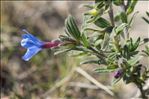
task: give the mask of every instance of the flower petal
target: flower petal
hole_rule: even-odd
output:
[[[22,31],[28,34],[24,34],[23,33],[22,38],[29,38],[34,41],[37,42],[43,42],[28,32],[27,30],[23,29]]]
[[[35,37],[31,34],[29,33],[25,30],[23,31],[27,33],[28,34],[23,34],[22,36],[23,40],[21,42],[21,46],[25,47],[26,48],[33,46],[36,46],[41,47],[43,44],[43,42],[39,40],[39,39]]]
[[[24,39],[22,39],[21,44],[22,47],[27,48],[34,46],[36,46],[36,44],[33,44],[35,43],[28,38]]]
[[[42,49],[43,48],[39,48],[39,47],[34,46],[29,48],[28,48],[26,53],[25,54],[22,58],[23,60],[28,61],[30,59]]]

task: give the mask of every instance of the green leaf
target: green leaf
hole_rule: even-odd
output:
[[[105,5],[104,8],[105,6],[105,10],[107,10],[110,6],[110,5],[112,2],[112,0],[106,0],[104,1]]]
[[[116,66],[112,65],[111,66],[103,67],[99,67],[96,69],[94,70],[98,73],[103,73],[108,72],[106,73],[111,72],[112,72],[116,70],[118,68]]]
[[[74,50],[86,52],[90,52],[90,50],[83,46],[75,46]]]
[[[146,51],[149,53],[149,47],[147,46],[145,46]]]
[[[103,1],[98,3],[97,3],[95,8],[102,9],[100,8],[104,7],[104,5]]]
[[[95,21],[94,24],[102,28],[105,28],[110,26],[110,23],[105,19],[101,17]]]
[[[149,12],[146,12],[146,13],[149,18]]]
[[[99,3],[104,1],[99,0],[95,0],[95,3]]]
[[[149,24],[149,20],[144,17],[141,18],[145,21],[145,22]]]
[[[80,7],[84,7],[92,9],[95,7],[92,5],[87,4],[83,4],[81,5],[80,6]]]
[[[99,46],[102,42],[102,40],[100,39],[98,40],[96,40],[94,44],[95,46]]]
[[[123,32],[124,28],[126,28],[126,26],[129,26],[125,23],[122,23],[122,24],[116,27],[115,30],[116,35],[118,35]]]
[[[141,39],[140,41],[140,36],[134,43],[132,38],[130,38],[130,41],[128,43],[128,48],[130,52],[135,51],[139,46]]]
[[[113,69],[115,70],[119,67],[113,63],[110,63],[107,67],[107,69]]]
[[[113,3],[117,6],[121,5],[123,2],[122,0],[113,0]]]
[[[87,47],[89,46],[89,43],[87,38],[85,34],[83,33],[81,37],[81,39],[83,43],[84,46]]]
[[[117,23],[121,18],[120,15],[122,14],[120,13],[116,14],[116,16],[114,18],[114,19]]]
[[[128,16],[130,14],[134,11],[135,5],[136,5],[138,0],[132,0],[132,1],[128,8],[126,12]]]
[[[81,61],[80,65],[85,64],[99,64],[99,60],[86,60],[82,62]]]
[[[128,61],[128,65],[129,63],[132,67],[133,66],[139,62],[143,57],[144,56],[135,56],[137,57],[133,57],[129,60]]]
[[[99,68],[95,70],[97,73],[109,73],[115,71],[115,69],[108,69],[104,68],[106,69],[102,68]]]
[[[104,50],[109,46],[110,37],[109,34],[105,33],[103,43],[102,41],[101,49]]]
[[[145,43],[149,42],[149,38],[145,38],[143,39],[144,43]]]
[[[65,49],[54,52],[54,55],[56,55],[67,52],[72,50],[72,48],[68,48],[70,49]]]
[[[90,23],[95,22],[99,17],[100,19],[100,15],[96,16],[93,17],[91,15],[90,17],[87,21],[87,23]]]
[[[61,46],[60,48],[55,49],[54,55],[55,55],[67,52],[73,50],[75,48],[74,45],[69,45],[65,46]]]
[[[122,51],[123,56],[126,58],[130,57],[128,55],[129,51],[128,50],[128,46],[124,45],[124,47]]]
[[[129,56],[133,56],[139,53],[139,51],[133,51],[128,53]]]
[[[83,52],[83,51],[81,51],[79,52],[79,51],[76,52],[75,50],[75,53],[73,55],[71,55],[72,57],[88,56],[88,55],[91,55],[88,52]],[[77,53],[78,52],[78,53]]]
[[[130,83],[132,79],[131,78],[130,74],[126,73],[125,73],[123,77],[123,81],[127,84]]]
[[[69,35],[70,35],[77,40],[79,40],[81,35],[81,34],[75,22],[73,17],[72,16],[68,16],[68,17],[65,22],[66,29],[66,33]]]
[[[121,12],[120,17],[123,23],[127,23],[127,16],[125,12]]]
[[[59,39],[64,42],[66,41],[74,43],[77,42],[72,38],[67,36],[61,35],[60,34]]]
[[[130,26],[132,22],[135,17],[139,12],[138,10],[137,12],[135,12],[128,23],[129,27]]]
[[[133,50],[136,50],[138,47],[140,43],[140,36],[133,45]]]
[[[146,12],[146,14],[148,17],[148,19],[144,17],[142,17],[143,20],[149,24],[149,12]]]
[[[149,47],[147,46],[145,46],[145,50],[142,51],[145,53],[148,57],[149,55]]]
[[[112,26],[105,28],[105,30],[103,32],[111,33],[113,29],[113,26]]]

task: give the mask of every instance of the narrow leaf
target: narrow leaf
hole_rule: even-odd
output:
[[[133,0],[129,6],[126,12],[128,16],[130,14],[134,11],[135,5],[136,5],[138,0]]]
[[[94,22],[95,24],[96,25],[102,28],[105,28],[110,26],[110,23],[105,19],[101,17]]]
[[[149,12],[146,12],[146,13],[149,18]]]
[[[112,72],[116,70],[116,68],[112,68],[104,67],[98,67],[98,68],[94,70],[98,73],[99,73]]]
[[[134,13],[130,20],[128,24],[130,26],[132,22],[135,17],[139,12],[138,11]]]
[[[142,17],[143,20],[149,24],[149,20],[144,17]]]
[[[121,5],[123,1],[121,0],[113,0],[113,3],[117,6]]]
[[[65,48],[67,49],[63,48],[65,49],[59,49],[58,51],[54,52],[54,55],[56,55],[70,51],[74,48],[72,47],[70,48]]]
[[[78,40],[80,39],[80,36],[81,34],[75,22],[73,17],[72,16],[68,16],[68,17],[65,22],[66,30],[67,35],[70,35],[74,38]]]
[[[118,35],[123,32],[124,28],[126,28],[127,24],[126,23],[122,23],[122,24],[115,28],[115,31],[117,35]]]
[[[81,37],[81,39],[85,47],[88,47],[89,45],[89,43],[85,34],[83,33]]]
[[[125,12],[122,12],[120,16],[123,23],[127,23],[127,16]]]
[[[109,34],[105,33],[103,43],[102,41],[101,49],[105,50],[109,45],[110,38]]]
[[[85,64],[99,64],[99,61],[97,60],[86,60],[82,62],[81,61],[80,65]]]
[[[134,57],[129,60],[128,61],[128,65],[129,63],[132,67],[133,66],[139,62],[141,58],[142,59],[144,57],[140,56],[137,56],[135,57]]]

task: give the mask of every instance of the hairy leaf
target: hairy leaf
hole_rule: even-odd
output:
[[[143,17],[142,18],[145,22],[149,24],[149,20],[147,18]]]
[[[103,43],[102,41],[101,49],[105,50],[109,45],[110,38],[109,34],[105,33]]]
[[[80,65],[85,64],[99,64],[99,60],[86,60],[82,62],[81,61]]]
[[[128,59],[128,64],[130,64],[132,66],[136,65],[142,58],[142,56],[135,56],[137,57],[132,57],[129,61]]]
[[[105,19],[101,17],[94,22],[95,24],[96,25],[102,28],[105,28],[110,26],[110,23]]]
[[[118,68],[114,65],[110,65],[110,66],[103,67],[99,67],[96,69],[94,70],[98,73],[113,72],[114,71]]]
[[[81,39],[83,43],[84,46],[87,47],[89,46],[89,43],[87,38],[85,34],[83,33],[81,37]]]
[[[127,15],[131,14],[133,12],[138,0],[132,0],[132,1],[128,7],[127,12],[126,10]]]
[[[72,16],[68,16],[68,17],[65,22],[66,30],[66,31],[69,37],[69,35],[70,35],[77,40],[79,40],[81,35],[81,34],[75,22],[73,17]]]
[[[113,0],[113,3],[117,6],[121,5],[123,1],[124,0]]]
[[[122,23],[122,24],[116,27],[115,30],[116,35],[118,35],[123,32],[124,28],[126,28],[127,24],[126,23]]]

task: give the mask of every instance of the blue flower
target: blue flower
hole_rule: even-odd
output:
[[[27,31],[25,30],[21,30],[27,34],[23,34],[22,37],[23,38],[21,42],[21,46],[27,49],[27,51],[23,57],[22,58],[23,60],[28,61],[29,60],[40,51],[44,48],[51,48],[59,46],[61,42],[58,40],[53,41],[49,42],[44,42],[40,40],[31,34]]]
[[[43,47],[44,42],[40,41],[39,39],[35,37],[31,34],[25,30],[21,30],[23,31],[27,34],[23,34],[22,37],[23,38],[21,42],[21,46],[25,48],[27,48],[27,52],[25,54],[22,58],[23,60],[27,61],[33,57],[35,55],[41,50],[42,50],[42,45]]]

